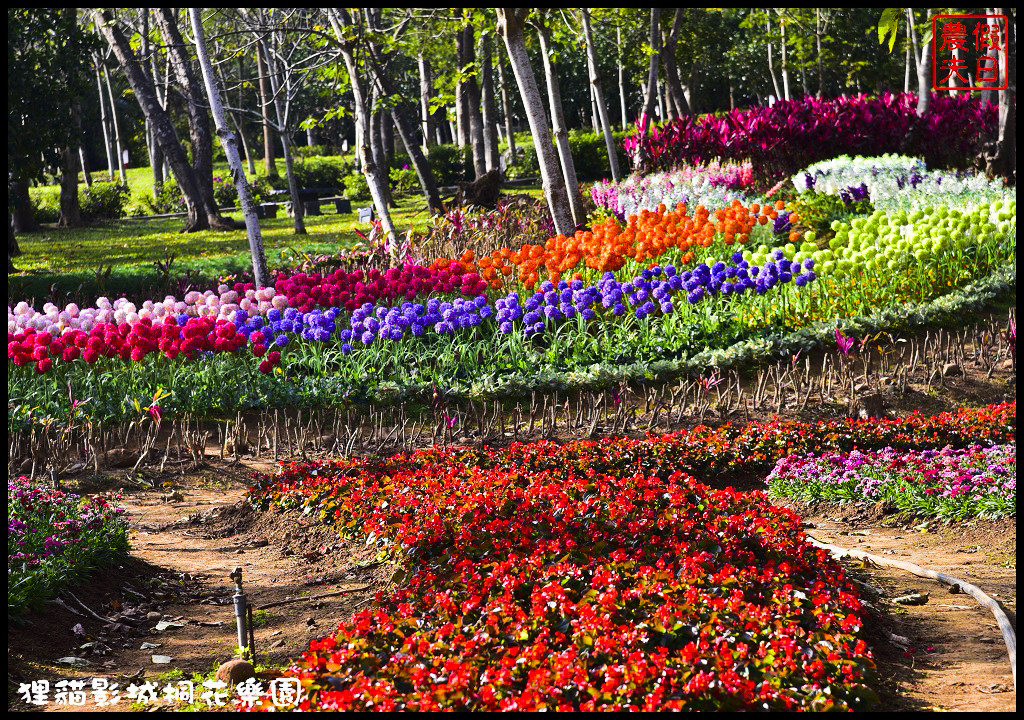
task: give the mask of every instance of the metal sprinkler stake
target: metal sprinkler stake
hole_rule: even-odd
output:
[[[248,603],[247,598],[242,589],[242,568],[237,566],[229,576],[236,584],[236,592],[232,598],[234,606],[237,626],[238,647],[245,654],[247,651],[247,635],[246,622]]]

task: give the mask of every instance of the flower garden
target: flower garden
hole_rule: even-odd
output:
[[[937,98],[929,116],[918,118],[908,95],[875,99],[809,100],[715,118],[678,120],[626,143],[639,171],[620,183],[599,182],[590,191],[596,211],[571,237],[545,232],[542,223],[522,221],[513,232],[493,230],[510,216],[500,209],[485,221],[453,214],[397,249],[368,239],[367,255],[388,261],[354,268],[352,255],[323,270],[281,269],[270,287],[234,282],[160,298],[99,297],[93,304],[12,302],[8,317],[9,465],[35,475],[98,462],[93,435],[146,432],[137,469],[156,445],[186,442],[173,422],[219,424],[253,411],[291,413],[397,408],[442,427],[445,445],[393,455],[285,462],[280,473],[255,478],[249,500],[264,511],[299,510],[372,547],[397,568],[391,588],[327,637],[316,639],[288,671],[307,691],[300,710],[856,710],[876,707],[877,670],[863,631],[868,616],[843,566],[806,542],[800,516],[774,502],[884,504],[903,518],[958,522],[1015,518],[1015,401],[944,414],[817,421],[729,422],[657,434],[468,446],[447,403],[530,403],[556,392],[612,391],[617,405],[683,377],[696,378],[707,398],[725,370],[737,372],[810,353],[831,355],[851,404],[866,390],[857,386],[854,355],[886,333],[935,327],[998,304],[1015,306],[1016,190],[959,166],[991,134],[995,116],[972,100]],[[9,614],[37,605],[84,571],[128,551],[126,524],[114,505],[39,486],[25,477],[9,481]],[[722,487],[737,475],[757,478],[762,492]],[[1002,334],[1015,362],[1015,325]],[[927,130],[939,126],[957,131],[939,142]]]

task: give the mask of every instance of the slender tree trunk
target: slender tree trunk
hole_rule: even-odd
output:
[[[288,130],[290,120],[288,111],[282,98],[283,91],[279,84],[281,82],[274,55],[270,53],[264,44],[263,52],[275,115],[277,119],[276,128],[281,143],[286,169],[286,175],[292,207],[293,227],[295,235],[306,235],[307,231],[304,224],[304,206],[300,195],[297,181],[295,177],[291,134]]]
[[[821,13],[820,8],[815,8],[815,14],[816,30],[815,34],[816,46],[816,54],[818,81],[817,97],[820,99],[824,97],[824,66],[821,37],[825,34],[827,27],[822,26]],[[907,81],[909,84],[909,74]]]
[[[771,78],[775,94],[776,99],[781,99],[782,95],[774,68],[771,38],[771,30],[770,13],[766,18],[767,57],[769,74]]]
[[[214,196],[213,183],[213,144],[208,113],[202,104],[203,92],[202,86],[195,74],[178,26],[175,10],[168,8],[156,8],[155,19],[167,44],[167,50],[178,81],[178,87],[184,101],[189,122],[193,166],[197,184],[210,227],[216,229],[234,229],[233,223],[224,220],[221,216]]]
[[[625,65],[623,60],[623,56],[621,32],[621,16],[617,22],[616,31],[617,67],[618,73],[618,84],[620,105],[621,121],[621,126],[624,131],[629,129],[627,107],[625,81]]]
[[[257,43],[257,64],[259,75],[259,89],[263,132],[264,154],[264,162],[267,175],[272,178],[278,178],[279,174],[276,164],[272,125],[270,117],[270,107],[272,103],[268,69],[263,50],[262,43]]]
[[[485,158],[486,170],[500,169],[497,113],[493,82],[493,64],[492,37],[488,34],[484,34],[482,38],[482,112]]]
[[[199,192],[194,172],[187,158],[170,118],[158,101],[154,86],[142,69],[121,29],[116,25],[109,11],[102,11],[93,9],[92,13],[98,29],[113,51],[145,115],[153,122],[154,132],[182,192],[185,201],[188,216],[184,231],[208,230],[208,217],[203,211],[203,201]]]
[[[420,115],[422,146],[425,153],[431,142],[432,119],[430,109],[430,100],[432,85],[429,64],[422,54],[418,58],[418,63],[420,90]]]
[[[64,227],[76,227],[81,224],[81,217],[78,190],[78,173],[79,169],[78,156],[78,148],[69,144],[64,150],[62,156],[60,194],[60,217],[59,224]],[[71,122],[72,126],[75,130],[75,143],[81,134],[81,116],[80,103],[77,99],[72,103]]]
[[[679,34],[684,17],[684,8],[676,8],[671,29],[666,37],[662,52],[662,62],[664,69],[665,83],[675,106],[680,116],[689,115],[690,111],[679,77],[676,56],[676,50]]]
[[[468,71],[467,65],[469,64],[466,37],[466,28],[459,28],[456,37],[456,48],[459,71],[459,80],[456,84],[455,90],[456,100],[456,120],[458,143],[459,147],[465,147],[471,143],[471,136],[470,121],[468,116],[469,110],[469,101],[467,84],[463,78],[464,73]],[[470,45],[472,44],[472,29],[469,27]],[[462,9],[458,9],[458,17],[462,17]]]
[[[608,110],[603,97],[598,70],[596,51],[590,20],[589,8],[581,8],[585,42],[587,50],[588,64],[591,85],[597,100],[597,105],[601,127],[605,140],[609,158],[610,169],[614,182],[618,182],[622,179]]]
[[[929,111],[931,95],[932,68],[933,42],[923,43],[917,63],[918,94],[917,115],[922,117]],[[909,30],[911,34],[911,40],[916,50],[918,45],[913,8],[907,8]],[[927,20],[929,24],[935,11],[930,8],[927,12]]]
[[[145,123],[145,141],[151,169],[154,174],[154,197],[158,196],[162,185],[162,172],[162,157],[159,169],[157,159],[158,146],[153,136],[152,123],[146,118]],[[152,57],[149,42],[149,20],[150,12],[148,8],[144,8],[141,13],[143,26],[141,37],[143,59]]]
[[[156,133],[152,122],[147,119],[147,127],[150,135],[149,140],[151,144],[151,166],[154,178],[154,197],[158,197],[162,191],[163,185],[167,176],[165,159],[163,151],[156,139]],[[158,54],[155,50],[150,54],[151,62],[152,81],[157,101],[162,108],[166,108],[166,89],[161,93],[161,82],[159,70]],[[144,10],[148,27],[149,8]]]
[[[505,127],[505,131],[507,138],[509,164],[513,164],[516,159],[516,154],[515,135],[512,120],[512,110],[504,68],[504,59],[499,51],[497,61],[498,73]]]
[[[463,43],[465,66],[472,76],[466,78],[463,92],[467,103],[465,108],[464,123],[468,119],[469,141],[471,145],[475,176],[479,178],[487,172],[483,119],[481,111],[481,94],[475,75],[480,71],[477,63],[473,24],[468,24],[463,30]],[[469,16],[472,17],[472,9]]]
[[[994,14],[1007,15],[1007,26],[1006,39],[1008,62],[1004,64],[1003,53],[999,52],[1000,86],[1005,78],[1007,90],[1000,90],[998,99],[999,121],[998,139],[993,153],[986,158],[988,174],[993,177],[1002,177],[1015,186],[1016,174],[1016,154],[1015,135],[1016,113],[1016,69],[1015,7],[994,8]]]
[[[651,122],[650,117],[654,110],[657,96],[657,86],[659,73],[660,41],[660,9],[652,6],[650,16],[650,27],[649,42],[652,49],[649,66],[648,79],[645,88],[645,100],[642,112],[641,123],[641,135],[646,135],[648,129]]]
[[[565,186],[555,155],[542,99],[527,54],[523,29],[526,10],[519,8],[496,8],[499,30],[505,43],[527,115],[540,168],[543,185],[556,232],[569,237],[573,232],[572,218]]]
[[[92,184],[92,178],[84,146],[79,145],[78,151],[84,179],[87,188],[91,188]]]
[[[234,137],[230,129],[219,91],[216,84],[213,67],[208,54],[199,8],[189,8],[189,14],[194,35],[197,55],[206,89],[217,133],[225,150],[230,170],[238,192],[239,202],[243,212],[250,247],[254,277],[257,288],[263,288],[271,283],[255,203],[243,168]]]
[[[786,24],[784,19],[780,19],[781,31],[781,60],[782,64],[781,69],[782,73],[784,98],[787,102],[791,100],[788,66],[788,47],[786,29]]]
[[[586,215],[569,143],[568,132],[564,117],[557,69],[551,59],[550,31],[546,24],[547,16],[538,19],[538,34],[547,86],[551,120],[564,180],[574,224],[580,226],[586,223]]]
[[[417,144],[411,128],[408,127],[398,108],[392,107],[391,116],[406,151],[409,155],[428,206],[433,213],[443,213],[443,205],[435,178],[419,144]]]
[[[349,74],[355,105],[356,122],[362,129],[360,133],[360,142],[357,149],[377,214],[381,221],[384,232],[393,243],[399,239],[389,211],[385,185],[381,183],[368,141],[371,134],[369,124],[369,109],[350,41],[345,39],[344,27],[353,23],[345,9],[328,8],[328,15],[338,41]]]
[[[121,140],[120,127],[115,99],[109,77],[109,72],[104,64],[103,72],[105,83],[110,101],[111,113],[110,115],[114,131],[114,135],[116,151],[116,161],[120,183],[127,185],[127,180],[125,170],[123,155],[124,151],[124,145]]]
[[[99,60],[94,56],[94,63],[101,117],[101,125],[103,130],[104,142],[104,147],[106,152],[108,172],[108,181],[113,182],[115,178],[115,162],[114,158],[115,152],[112,141],[112,133],[109,128],[109,120],[106,109],[107,103],[104,97]]]
[[[20,180],[11,183],[11,193],[13,197],[13,228],[15,232],[23,234],[35,231],[38,227],[33,206],[30,198],[28,181]]]
[[[909,41],[906,48],[905,67],[904,89],[903,93],[910,93],[911,71],[911,66],[912,64],[911,59],[912,51]]]

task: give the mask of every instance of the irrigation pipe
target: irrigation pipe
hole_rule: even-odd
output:
[[[1016,693],[1016,639],[1014,630],[1007,617],[998,603],[976,586],[948,575],[904,561],[887,559],[859,550],[848,549],[821,542],[811,536],[807,536],[808,541],[814,546],[827,550],[838,558],[846,556],[870,561],[878,565],[898,568],[919,576],[932,579],[970,595],[994,615],[1001,632],[1008,651],[1015,691]]]

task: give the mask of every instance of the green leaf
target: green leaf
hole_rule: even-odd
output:
[[[889,39],[889,52],[892,53],[894,46],[899,25],[899,21],[902,9],[900,8],[886,8],[882,14],[878,24],[878,33],[879,43],[883,44],[887,35]]]

